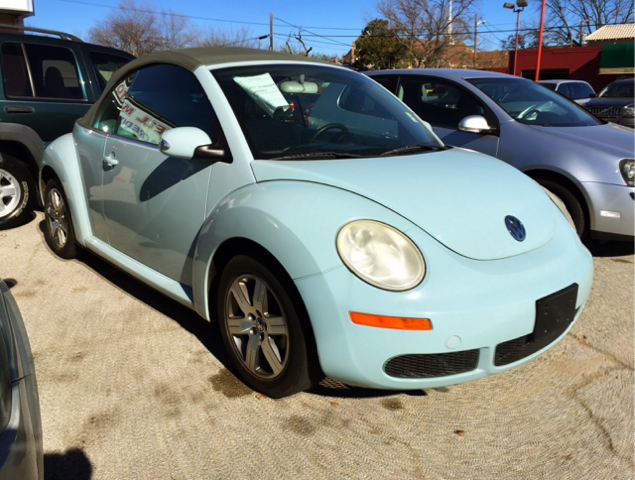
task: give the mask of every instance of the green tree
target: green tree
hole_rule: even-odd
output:
[[[390,27],[388,20],[380,19],[375,19],[368,23],[362,32],[361,36],[355,41],[355,65],[361,67],[370,67],[373,69],[387,69],[395,66],[401,60],[405,58],[407,52],[405,46],[398,40],[398,32]]]

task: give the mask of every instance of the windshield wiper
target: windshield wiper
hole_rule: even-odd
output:
[[[275,157],[271,157],[270,160],[306,160],[340,158],[361,158],[365,156],[358,153],[334,151],[329,151],[325,152],[310,152],[286,155]]]
[[[434,151],[438,151],[447,149],[449,147],[443,146],[439,146],[427,144],[413,144],[399,147],[386,151],[380,154],[380,156],[397,155],[409,153],[420,150]]]

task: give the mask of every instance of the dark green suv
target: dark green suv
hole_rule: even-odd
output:
[[[36,183],[38,162],[46,145],[61,135],[72,131],[75,120],[84,115],[89,108],[99,97],[108,80],[114,71],[134,58],[128,53],[110,48],[84,43],[78,38],[65,33],[18,26],[0,25],[0,131],[0,229],[7,228],[20,224],[37,205]]]

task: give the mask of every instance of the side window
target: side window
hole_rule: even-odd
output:
[[[394,75],[378,76],[373,75],[371,78],[375,81],[383,86],[387,89],[393,94],[396,92],[397,88],[398,79],[398,75]]]
[[[158,144],[162,133],[168,129],[186,126],[197,127],[209,134],[214,144],[217,142],[221,134],[217,119],[206,95],[195,76],[183,68],[171,65],[156,65],[141,69],[117,84],[105,99],[95,128],[125,137],[152,144]]]
[[[419,117],[437,127],[452,129],[458,129],[459,122],[468,115],[483,115],[493,128],[497,123],[495,117],[475,96],[462,88],[440,79],[423,77],[402,77],[399,90],[399,96]]]
[[[76,61],[71,49],[61,47],[32,44],[24,44],[36,97],[81,100],[85,98],[82,86],[80,82]]]
[[[570,83],[571,97],[573,99],[588,98],[593,92],[592,88],[588,85],[583,83],[575,83],[571,84]]]
[[[130,59],[123,57],[100,52],[90,52],[89,57],[99,84],[100,89],[102,92],[112,75],[116,70],[130,61]]]
[[[556,91],[562,95],[568,98],[572,98],[571,93],[569,88],[569,84],[565,83],[561,83],[558,87]]]
[[[17,43],[3,43],[1,48],[4,91],[7,97],[32,97],[33,93],[22,45]]]

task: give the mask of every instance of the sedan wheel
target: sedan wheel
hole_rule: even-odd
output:
[[[63,191],[55,180],[49,180],[46,186],[45,197],[45,217],[46,221],[45,238],[50,248],[59,256],[66,259],[77,257],[77,249],[70,214]]]
[[[253,388],[273,398],[288,396],[308,388],[320,379],[314,352],[313,348],[307,348],[307,338],[313,339],[309,325],[292,283],[278,266],[265,260],[261,262],[247,256],[236,256],[228,263],[221,275],[217,301],[220,326],[224,343],[233,363],[247,384]]]

